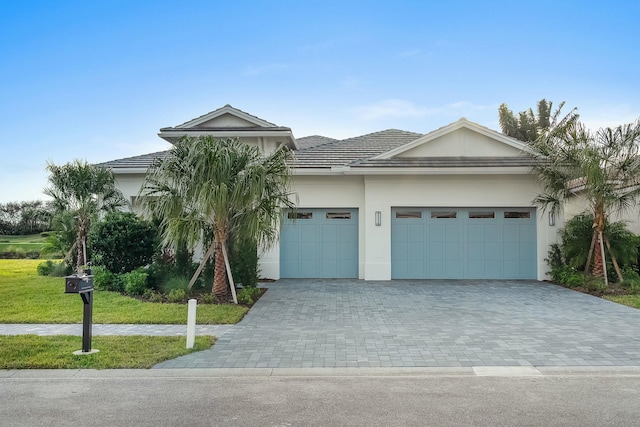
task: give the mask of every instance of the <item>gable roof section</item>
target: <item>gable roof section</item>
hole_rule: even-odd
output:
[[[224,106],[199,117],[176,126],[173,128],[180,129],[188,129],[196,127],[223,115],[230,114],[246,121],[247,122],[252,124],[257,127],[278,127],[277,125],[233,107],[229,103]]]
[[[159,136],[171,143],[186,135],[196,136],[203,135],[212,135],[219,138],[238,137],[258,138],[263,137],[282,139],[286,145],[293,149],[297,148],[296,141],[290,128],[277,125],[233,107],[228,104],[218,109],[174,127],[165,127],[160,129]]]
[[[379,160],[390,159],[397,156],[442,137],[462,129],[468,129],[472,131],[513,148],[521,152],[526,151],[526,144],[520,141],[470,121],[465,118],[462,118],[457,121],[429,133],[409,143],[380,154],[371,158],[371,160]]]
[[[295,162],[294,167],[299,168],[328,168],[334,166],[347,166],[354,162],[376,156],[407,144],[421,137],[422,134],[394,129],[390,129],[361,136],[343,140],[331,142],[294,152],[295,156]]]

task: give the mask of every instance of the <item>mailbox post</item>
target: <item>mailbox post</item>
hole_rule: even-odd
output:
[[[93,276],[91,270],[87,269],[81,277],[76,274],[65,277],[65,293],[69,293],[80,294],[84,305],[83,316],[83,329],[82,350],[74,352],[74,354],[89,354],[97,352],[99,350],[92,350],[91,346],[92,336],[92,317],[93,295]]]

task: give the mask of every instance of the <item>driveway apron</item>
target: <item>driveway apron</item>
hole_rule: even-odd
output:
[[[543,282],[474,280],[458,281],[435,280],[374,282],[355,280],[300,280],[288,279],[268,284],[269,289],[238,325],[222,335],[211,349],[157,364],[155,368],[279,368],[342,367],[452,367],[497,366],[640,366],[640,311]]]

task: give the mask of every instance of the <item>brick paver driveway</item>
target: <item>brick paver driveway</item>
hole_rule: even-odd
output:
[[[161,363],[157,367],[193,367],[289,368],[306,367],[456,367],[481,366],[640,366],[640,311],[545,283],[521,281],[411,281],[367,282],[355,280],[281,280],[268,285],[269,289],[242,322],[221,337],[212,349]]]

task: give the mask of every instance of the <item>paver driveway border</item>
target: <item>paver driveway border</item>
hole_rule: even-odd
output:
[[[550,284],[536,281],[453,280],[398,280],[382,282],[367,282],[359,280],[304,280],[284,279],[266,285],[269,289],[241,322],[221,336],[212,349],[160,363],[156,368],[376,368],[513,366],[572,367],[640,366],[640,311]]]

